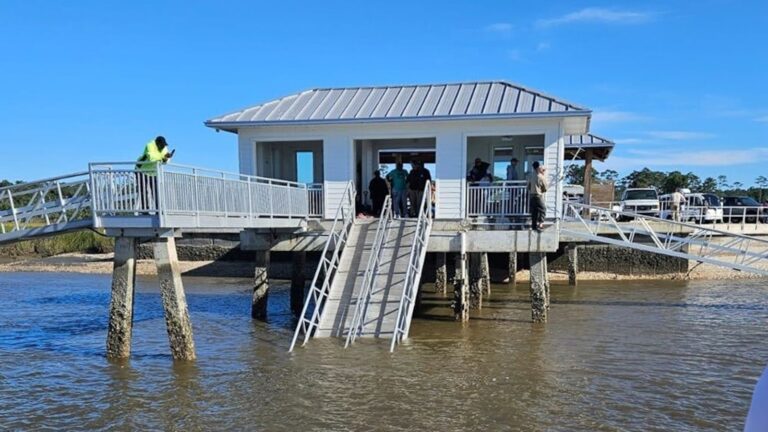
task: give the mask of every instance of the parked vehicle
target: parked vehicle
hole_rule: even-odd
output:
[[[746,196],[732,196],[723,198],[723,217],[726,222],[755,222],[768,223],[768,212],[757,201],[750,197]]]
[[[630,188],[623,192],[620,204],[620,211],[639,214],[642,215],[658,217],[660,209],[659,196],[656,188]],[[621,219],[627,219],[625,217]]]
[[[709,193],[690,193],[684,193],[685,201],[681,209],[681,221],[688,221],[701,224],[718,222],[723,220],[723,209],[720,199],[717,195]],[[660,211],[659,218],[666,219],[672,220],[673,216],[671,209],[672,194],[660,195]]]

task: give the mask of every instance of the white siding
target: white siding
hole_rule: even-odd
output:
[[[246,136],[240,135],[239,138],[238,147],[239,169],[240,173],[251,175],[255,175],[256,148],[254,143]]]
[[[325,218],[330,219],[334,218],[345,189],[349,181],[354,179],[354,168],[353,145],[350,138],[343,136],[332,136],[325,139],[323,152],[325,181],[324,180],[325,197],[324,204]]]
[[[436,205],[436,219],[461,219],[463,212],[462,208],[464,192],[464,164],[463,137],[460,131],[452,134],[444,133],[436,136],[436,169],[435,178],[437,182]]]
[[[544,163],[548,173],[549,185],[549,189],[546,195],[546,205],[547,207],[546,218],[552,218],[558,217],[562,199],[560,175],[560,168],[563,164],[559,163],[563,153],[562,146],[562,137],[554,131],[545,134]]]

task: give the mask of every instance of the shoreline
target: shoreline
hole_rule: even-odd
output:
[[[93,274],[111,274],[113,253],[96,254],[74,253],[67,253],[44,258],[34,257],[6,258],[0,261],[0,272],[55,272]],[[722,268],[705,264],[692,266],[687,273],[639,274],[634,275],[603,272],[590,272],[582,271],[578,273],[578,281],[610,281],[615,280],[626,281],[649,280],[714,280],[737,279],[760,279],[759,275]],[[253,277],[253,263],[248,261],[212,261],[179,261],[181,271],[184,276],[196,276]],[[148,276],[157,274],[155,263],[150,259],[137,260],[137,275]],[[550,271],[550,281],[565,281],[569,278],[565,271]],[[529,282],[529,270],[518,270],[516,280],[523,282]],[[275,280],[282,280],[285,278],[270,277]],[[495,279],[492,283],[502,283]]]

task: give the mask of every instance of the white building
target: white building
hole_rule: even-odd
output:
[[[562,197],[563,160],[568,136],[588,134],[591,114],[590,110],[515,84],[496,81],[447,84],[312,89],[208,120],[206,126],[238,134],[240,173],[297,181],[299,160],[311,160],[311,181],[324,185],[324,218],[334,217],[341,194],[349,180],[354,180],[358,191],[367,191],[368,181],[379,166],[397,160],[407,163],[414,158],[435,166],[431,176],[437,182],[435,213],[436,220],[461,220],[467,217],[467,174],[476,157],[488,162],[497,177],[506,178],[505,168],[512,156],[519,160],[518,174],[521,179],[535,160],[541,161],[548,169],[551,187],[547,197],[547,217],[553,219],[558,216]]]

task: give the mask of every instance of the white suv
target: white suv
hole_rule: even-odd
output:
[[[660,208],[658,191],[654,188],[630,188],[623,192],[620,204],[620,211],[649,216],[658,217]]]

